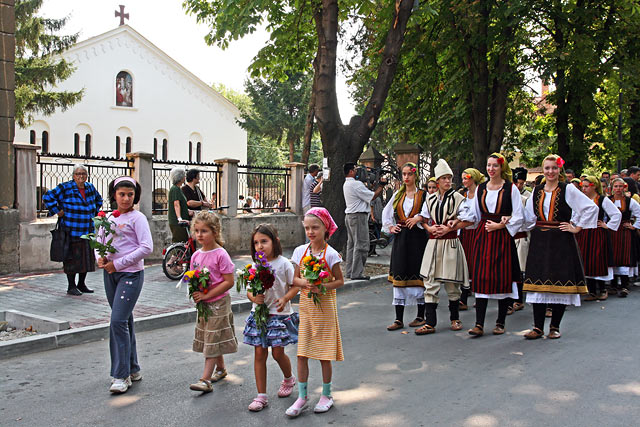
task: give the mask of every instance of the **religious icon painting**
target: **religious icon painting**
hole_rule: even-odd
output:
[[[122,71],[117,74],[116,79],[116,106],[132,107],[133,105],[132,99],[133,83],[131,75],[125,71]]]

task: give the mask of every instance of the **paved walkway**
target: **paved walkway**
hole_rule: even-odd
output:
[[[103,281],[103,272],[100,270],[87,275],[86,284],[96,292],[79,296],[70,296],[66,294],[67,284],[66,276],[60,271],[47,273],[21,274],[0,277],[0,311],[11,309],[70,322],[71,327],[75,328],[109,322],[110,309],[105,295]],[[144,286],[134,311],[134,317],[143,317],[172,312],[193,307],[193,302],[188,299],[186,285],[179,289],[175,288],[178,282],[170,280],[164,275],[161,264],[145,266],[145,279]],[[381,264],[389,264],[388,248],[381,251],[384,255],[368,259],[370,263]],[[241,268],[252,260],[247,256],[233,256],[232,258],[237,268]],[[237,294],[234,286],[231,291],[232,301],[246,300],[246,293]],[[285,251],[284,256],[290,257],[292,253],[291,249]]]

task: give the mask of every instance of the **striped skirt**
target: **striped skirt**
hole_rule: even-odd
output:
[[[575,235],[582,259],[585,277],[600,277],[608,275],[608,267],[610,266],[611,246],[610,240],[606,230],[602,228],[596,228],[592,229],[584,229]]]
[[[299,313],[298,346],[297,355],[303,357],[319,360],[340,361],[344,360],[337,310],[337,304],[336,289],[328,290],[325,295],[320,295],[320,305],[316,306],[313,301],[304,291],[300,293]]]
[[[472,288],[475,293],[488,294],[506,294],[512,292],[512,283],[518,281],[521,275],[516,247],[513,239],[506,229],[502,229],[491,232],[487,232],[485,228],[486,221],[482,220],[479,225],[476,234],[476,242],[474,246],[474,267],[471,272]]]
[[[635,266],[636,258],[633,231],[624,227],[624,223],[620,225],[617,231],[609,231],[611,237],[613,252],[613,267]]]
[[[474,246],[476,238],[477,229],[466,228],[461,230],[460,231],[459,238],[461,242],[469,268],[473,268],[475,264],[474,250]]]

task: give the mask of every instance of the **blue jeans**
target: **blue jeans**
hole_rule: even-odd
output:
[[[141,291],[144,279],[144,271],[132,272],[117,272],[110,274],[104,271],[104,278],[105,292],[111,309],[110,332],[111,377],[124,379],[132,374],[141,370],[137,360],[136,342],[134,328],[133,310]]]

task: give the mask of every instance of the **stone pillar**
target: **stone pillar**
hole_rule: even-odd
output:
[[[38,179],[36,163],[37,150],[41,147],[27,143],[13,143],[15,150],[17,174],[16,175],[16,193],[15,202],[16,206],[19,211],[19,218],[20,222],[29,222],[36,219],[37,206],[36,201],[37,188],[39,184]]]
[[[394,146],[393,150],[396,155],[396,162],[399,167],[409,162],[411,162],[415,164],[419,164],[420,146],[404,143],[399,143]]]
[[[295,162],[293,163],[286,164],[286,167],[290,168],[290,177],[288,183],[287,182],[288,187],[289,205],[294,213],[301,215],[303,214],[302,203],[302,189],[304,178],[304,169],[306,165],[302,163]]]
[[[238,190],[238,168],[239,160],[227,158],[224,158],[213,161],[222,166],[222,174],[220,186],[220,194],[219,196],[220,206],[230,206],[221,212],[225,213],[228,217],[233,217],[237,216]]]
[[[144,214],[148,219],[152,219],[153,187],[154,189],[153,174],[153,154],[142,152],[127,153],[127,159],[133,160],[133,166],[132,177],[142,186],[142,194],[138,206],[138,210]]]
[[[15,196],[15,161],[13,143],[15,131],[14,125],[15,109],[15,73],[14,69],[15,51],[15,29],[14,0],[0,0],[0,183],[0,207],[14,208]]]

